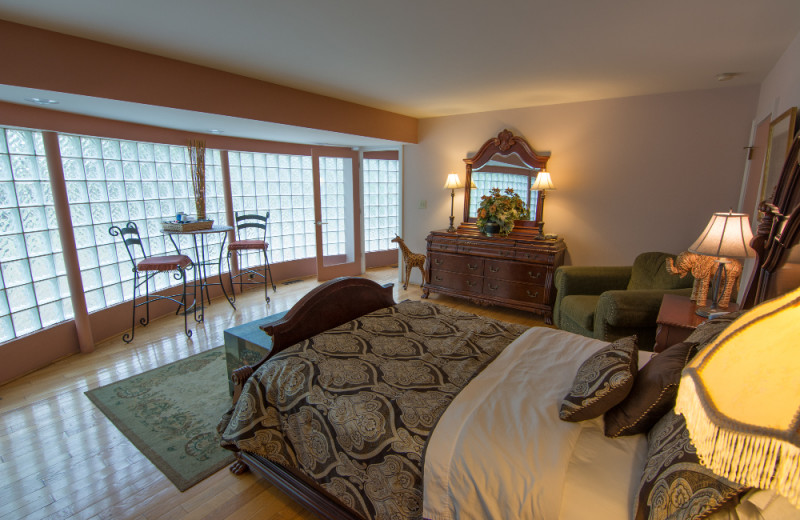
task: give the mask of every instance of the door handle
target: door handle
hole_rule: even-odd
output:
[[[314,225],[320,226],[329,224],[326,222],[318,221],[314,223],[316,224]]]

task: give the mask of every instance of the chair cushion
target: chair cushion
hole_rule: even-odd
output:
[[[583,328],[589,331],[593,330],[595,310],[600,297],[599,295],[570,295],[563,298],[561,304],[561,312],[564,316],[568,316],[571,321]]]
[[[265,250],[268,248],[268,244],[262,240],[239,240],[231,242],[228,246],[228,251],[239,250]]]
[[[168,256],[159,256],[146,258],[137,264],[137,271],[168,271],[185,268],[192,263],[190,258],[185,255],[170,255]]]
[[[653,289],[661,289],[665,290],[692,287],[694,279],[688,275],[682,278],[677,275],[673,275],[666,270],[666,259],[669,258],[675,259],[676,255],[659,252],[647,252],[639,255],[635,260],[632,269],[631,277],[627,289],[630,290]]]

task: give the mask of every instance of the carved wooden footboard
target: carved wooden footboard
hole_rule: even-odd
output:
[[[238,400],[245,382],[255,370],[275,354],[294,344],[371,312],[395,304],[392,294],[393,284],[381,285],[363,278],[338,278],[325,283],[311,291],[294,305],[283,319],[261,327],[272,337],[272,350],[258,363],[235,370],[232,377],[234,385],[234,404]],[[322,518],[332,520],[356,520],[361,518],[315,485],[288,469],[256,455],[245,452],[236,452],[237,460],[230,468],[231,472],[240,474],[252,469],[306,508]]]

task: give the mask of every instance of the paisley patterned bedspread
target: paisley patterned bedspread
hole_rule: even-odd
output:
[[[422,471],[424,450],[435,423],[459,391],[527,327],[494,320],[427,302],[406,302],[376,311],[290,347],[267,362],[249,379],[235,408],[224,417],[220,426],[223,446],[255,453],[284,466],[298,470],[366,519],[420,519],[422,511]]]

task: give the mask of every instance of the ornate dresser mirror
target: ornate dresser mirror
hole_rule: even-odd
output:
[[[542,221],[542,192],[530,190],[539,171],[545,170],[550,155],[535,152],[523,137],[515,136],[509,129],[504,129],[497,136],[486,141],[473,157],[465,159],[466,169],[464,207],[464,219],[459,231],[476,230],[477,211],[482,196],[488,194],[490,189],[495,188],[501,189],[512,188],[523,200],[530,211],[530,221],[519,221],[515,228],[534,228]]]

